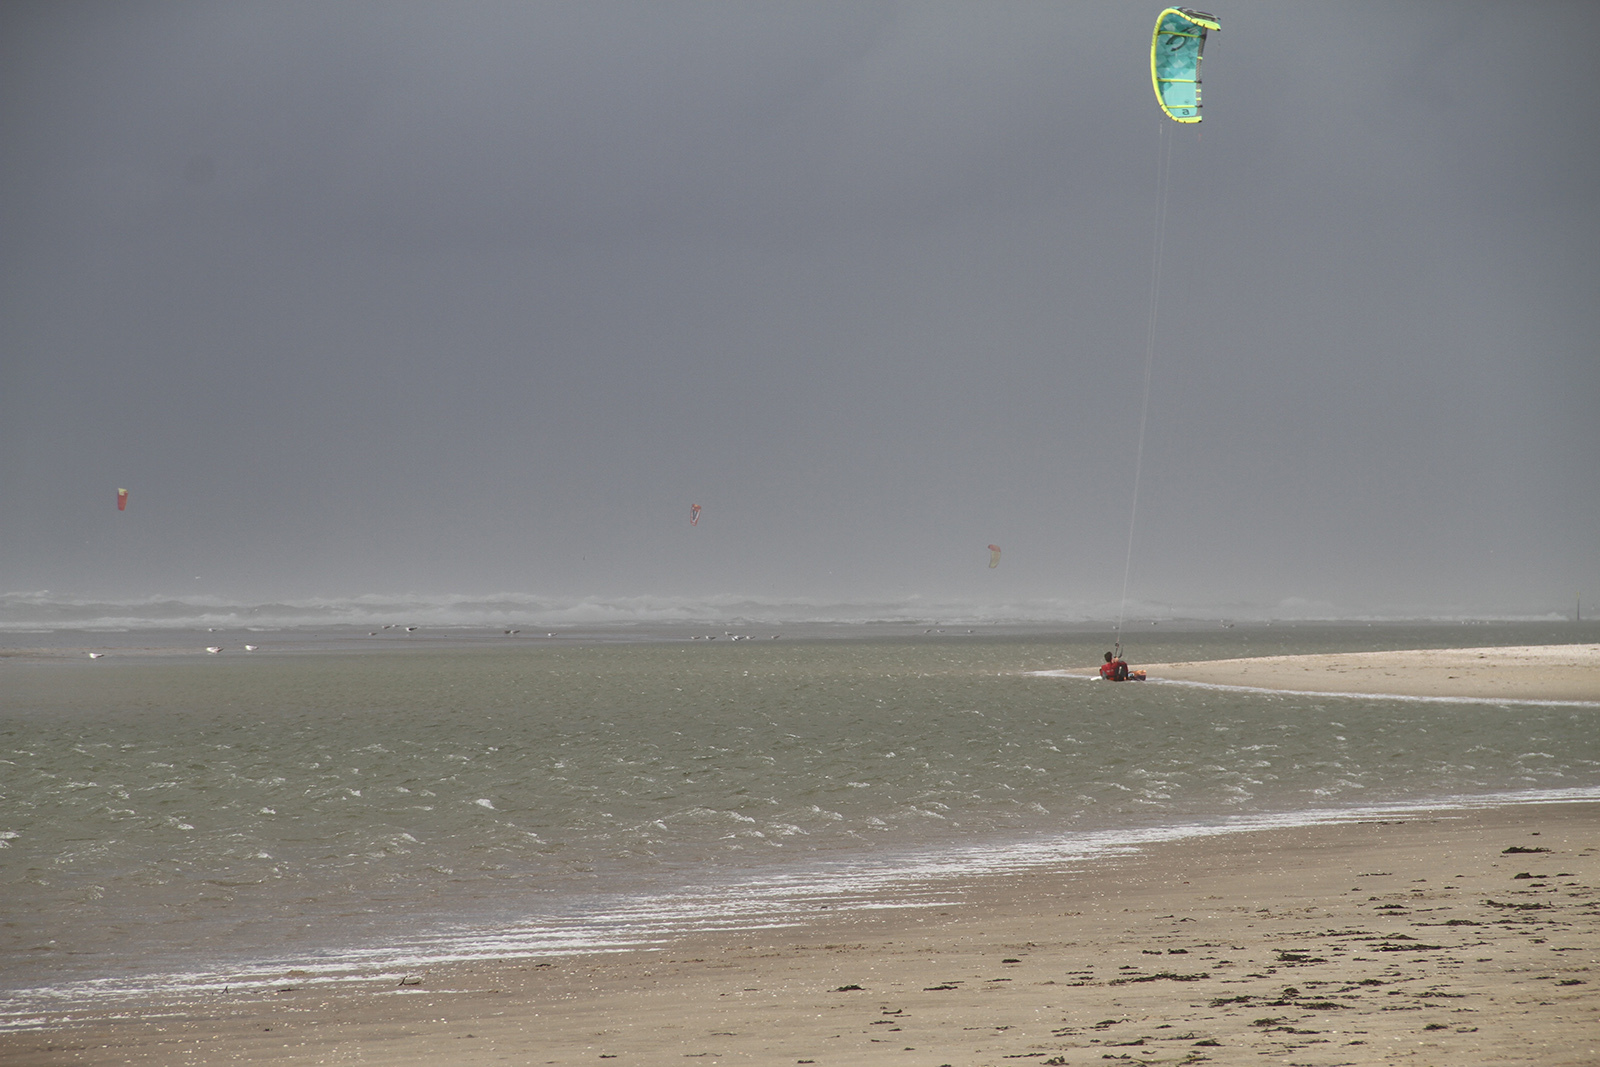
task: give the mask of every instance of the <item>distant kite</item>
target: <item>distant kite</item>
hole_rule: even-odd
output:
[[[1207,32],[1220,30],[1220,23],[1216,16],[1186,8],[1166,8],[1158,17],[1151,45],[1151,72],[1158,103],[1168,117],[1180,123],[1201,123],[1200,69]]]
[[[1001,558],[1001,548],[993,544],[988,545],[991,555],[989,566],[991,569],[997,567]]]
[[[691,513],[690,526],[696,526],[701,508],[700,504],[691,504]]]
[[[125,511],[128,503],[128,490],[120,487],[117,491],[117,507],[119,511]]]

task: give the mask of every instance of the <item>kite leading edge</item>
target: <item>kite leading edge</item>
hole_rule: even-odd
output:
[[[1201,123],[1200,68],[1207,32],[1220,30],[1220,22],[1216,16],[1186,8],[1166,8],[1158,17],[1152,39],[1151,54],[1152,79],[1159,105],[1168,117],[1180,123]]]

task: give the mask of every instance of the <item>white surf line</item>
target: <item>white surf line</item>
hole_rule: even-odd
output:
[[[1150,676],[1144,684],[1152,684],[1269,695],[1285,695],[1330,698],[1363,699],[1433,703],[1534,706],[1585,708],[1600,708],[1600,701],[1567,700],[1524,698],[1505,698],[1440,696],[1285,689],[1203,682]],[[1062,678],[1074,678],[1086,681],[1100,681],[1098,676],[1073,673],[1064,669],[1022,672],[1028,676]]]
[[[396,993],[444,993],[446,986],[404,986],[403,977],[456,963],[656,952],[695,932],[803,928],[813,916],[861,910],[962,907],[968,899],[952,879],[1000,877],[1070,866],[1077,868],[1172,841],[1435,814],[1456,819],[1474,811],[1516,806],[1600,802],[1600,786],[1474,794],[1452,794],[1432,799],[1226,816],[1217,821],[1093,830],[954,848],[913,849],[880,858],[829,863],[786,874],[758,876],[619,900],[621,906],[584,915],[538,917],[510,929],[450,925],[419,937],[342,950],[336,958],[287,957],[238,968],[112,976],[7,991],[11,1004],[0,1002],[0,1031],[22,1031],[69,1025],[83,1013],[106,1019],[173,1017],[182,1012],[120,1015],[101,1006],[154,999],[190,1003],[219,994],[259,995],[286,985],[301,989],[353,988]]]

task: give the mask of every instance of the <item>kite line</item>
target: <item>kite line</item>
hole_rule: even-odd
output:
[[[1157,161],[1157,214],[1152,254],[1149,308],[1147,316],[1146,340],[1141,409],[1131,493],[1130,514],[1121,597],[1115,630],[1115,653],[1120,658],[1122,633],[1131,569],[1137,508],[1147,424],[1156,334],[1172,152],[1169,127],[1163,123]]]

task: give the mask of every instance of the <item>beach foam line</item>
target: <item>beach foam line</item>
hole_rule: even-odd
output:
[[[332,949],[317,958],[285,958],[232,967],[222,963],[187,971],[129,975],[7,990],[0,1011],[0,1032],[54,1026],[64,1014],[122,1003],[158,1001],[222,993],[270,993],[286,984],[299,988],[394,988],[404,975],[446,965],[659,952],[697,935],[799,929],[852,914],[960,909],[967,900],[959,882],[1087,867],[1095,862],[1129,856],[1162,844],[1265,832],[1431,816],[1455,819],[1477,811],[1600,801],[1600,786],[1441,796],[1423,800],[1231,816],[1205,822],[1075,832],[949,848],[890,853],[875,857],[807,865],[805,869],[671,891],[613,897],[578,913],[539,916],[497,927],[447,926],[383,943]]]
[[[961,883],[959,908],[940,913],[831,913],[807,929],[697,936],[669,952],[597,955],[532,965],[515,960],[463,963],[405,975],[381,987],[304,985],[176,999],[155,998],[31,1016],[29,1027],[0,1033],[0,1060],[22,1067],[78,1063],[261,1063],[305,1067],[346,1058],[400,1065],[499,1060],[566,1064],[699,1062],[860,1064],[910,1061],[1099,1063],[1122,1048],[1149,1062],[1420,1064],[1594,1063],[1600,991],[1589,972],[1600,951],[1600,856],[1593,847],[1600,808],[1586,804],[1365,823],[1164,845],[1093,868],[1067,868]]]

